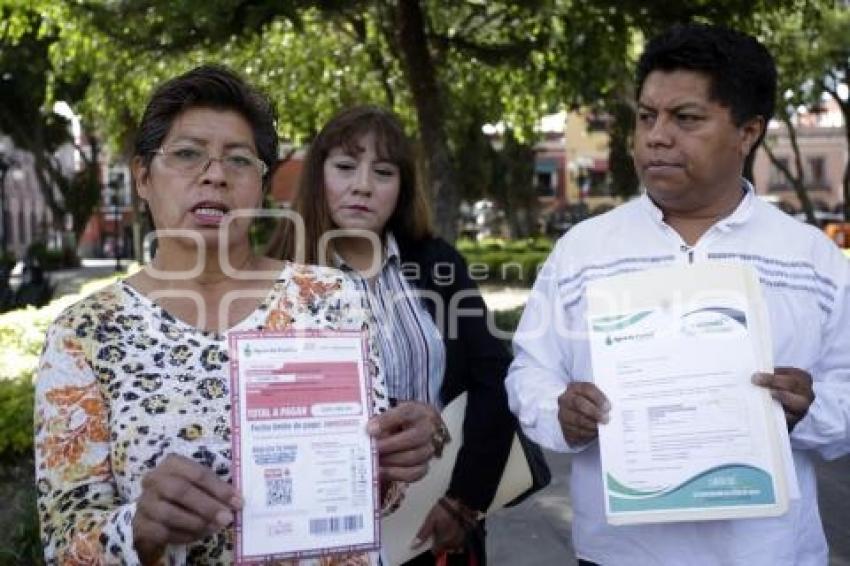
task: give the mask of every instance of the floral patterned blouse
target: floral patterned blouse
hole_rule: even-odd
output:
[[[49,329],[38,372],[35,420],[36,472],[43,547],[49,565],[139,564],[131,532],[136,499],[141,495],[141,479],[170,453],[182,454],[210,467],[222,480],[231,481],[231,455],[228,353],[226,335],[199,330],[173,317],[123,281],[83,299],[62,313]],[[358,291],[337,270],[287,264],[261,305],[232,330],[265,329],[357,329],[371,326]],[[230,527],[190,545],[168,547],[164,561],[169,564],[229,564],[233,562],[234,533]],[[364,565],[378,563],[375,553],[286,562],[300,565]],[[387,402],[374,342],[370,348],[374,406],[377,412],[386,410]]]

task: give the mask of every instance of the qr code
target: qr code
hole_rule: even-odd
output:
[[[292,502],[292,478],[287,474],[286,476],[273,478],[265,477],[266,491],[266,504],[268,507],[290,505]]]

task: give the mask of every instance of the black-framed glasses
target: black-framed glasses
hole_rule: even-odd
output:
[[[184,173],[197,174],[207,170],[212,161],[218,161],[227,175],[236,178],[244,178],[259,174],[261,177],[267,173],[268,167],[262,160],[247,149],[240,148],[226,151],[221,157],[212,157],[208,150],[199,146],[187,144],[176,144],[166,147],[161,147],[152,153],[162,156],[164,165],[171,169]]]

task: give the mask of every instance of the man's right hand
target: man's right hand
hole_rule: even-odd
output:
[[[186,457],[170,454],[155,468],[142,478],[142,493],[137,502],[136,513],[133,522],[133,532],[135,547],[143,564],[155,563],[161,558],[167,544],[187,544],[201,539],[222,529],[232,523],[235,511],[241,508],[242,500],[231,485],[217,477],[212,470]]]
[[[559,410],[558,417],[566,442],[572,446],[580,446],[594,440],[598,435],[598,423],[607,423],[609,418],[610,404],[604,394],[591,382],[571,382],[558,399]]]

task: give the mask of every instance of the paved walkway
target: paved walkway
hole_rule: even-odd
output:
[[[110,276],[116,273],[114,259],[82,259],[80,268],[50,271],[47,274],[54,288],[53,299],[66,295],[78,293],[83,285],[92,280]],[[14,272],[10,278],[10,286],[15,290],[20,284],[20,275],[19,270]],[[127,268],[136,263],[125,260],[121,262],[122,273],[126,273]]]
[[[483,285],[481,288],[482,295],[489,309],[494,311],[501,310],[509,310],[524,305],[527,300],[530,289],[523,288]]]

